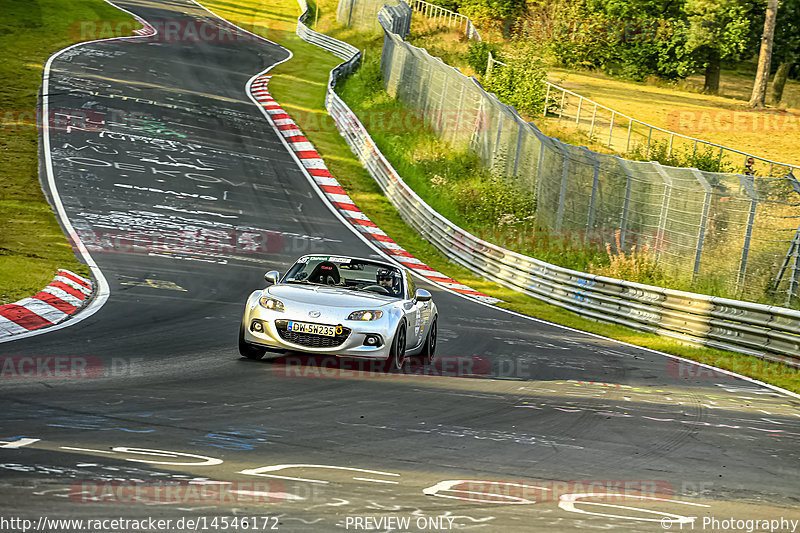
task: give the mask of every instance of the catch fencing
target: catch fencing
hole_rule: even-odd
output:
[[[337,21],[346,26],[369,31],[383,31],[377,19],[378,14],[385,5],[397,5],[397,0],[387,2],[386,0],[340,0],[337,9]],[[446,27],[456,30],[472,40],[481,40],[480,34],[470,19],[464,15],[423,0],[410,0],[410,6],[433,25],[439,27]]]
[[[479,275],[586,317],[619,324],[636,329],[715,348],[726,349],[800,366],[800,311],[670,290],[573,271],[505,250],[469,234],[434,211],[406,184],[379,150],[358,118],[335,92],[335,83],[357,69],[360,54],[356,51],[351,58],[331,71],[325,106],[353,151],[380,186],[405,221],[448,257]],[[299,29],[306,13],[305,0],[298,0],[304,11],[298,26],[298,33],[305,40],[329,50],[341,50],[340,46],[306,28]],[[381,18],[384,22],[393,16],[391,10],[386,10]]]
[[[776,161],[760,156],[658,127],[636,119],[555,84],[545,80],[547,105],[543,107],[542,115],[572,122],[590,138],[616,152],[625,154],[635,150],[644,155],[649,155],[657,144],[669,156],[675,153],[694,160],[700,153],[715,169],[744,170],[748,159],[754,159],[753,172],[759,176],[780,177],[791,173],[800,179],[800,166]],[[700,125],[706,122],[712,123],[714,119],[706,114],[686,112],[688,121]],[[487,63],[487,78],[496,68],[508,68],[507,64],[495,59],[490,52]],[[716,117],[717,121],[732,117],[736,120],[750,118],[751,124],[754,117],[739,116],[729,113],[720,117]],[[680,112],[675,118],[680,122]],[[733,124],[728,124],[727,128],[734,128]]]
[[[468,149],[480,155],[484,164],[503,179],[505,186],[536,199],[535,225],[573,240],[576,249],[616,240],[608,237],[618,235],[622,252],[646,250],[664,274],[688,287],[699,281],[725,287],[728,294],[754,301],[775,290],[787,305],[797,296],[797,268],[774,287],[779,267],[789,255],[792,238],[800,223],[800,185],[792,174],[776,178],[700,171],[694,168],[667,167],[656,162],[632,161],[567,144],[543,134],[533,123],[526,122],[513,107],[502,104],[495,95],[484,90],[480,83],[387,30],[383,48],[381,67],[387,93],[423,115],[433,130],[454,147]],[[797,265],[796,257],[790,257],[790,264]]]

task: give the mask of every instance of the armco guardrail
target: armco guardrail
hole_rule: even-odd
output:
[[[347,43],[317,32],[309,28],[304,22],[308,16],[308,5],[306,0],[297,0],[303,12],[298,19],[296,34],[305,41],[320,47],[332,53],[338,57],[345,60],[350,60],[358,56],[358,62],[360,59],[360,53],[357,48]]]
[[[476,274],[588,318],[610,322],[696,344],[748,354],[800,367],[800,311],[677,291],[604,277],[566,269],[506,250],[478,238],[455,225],[432,209],[407,185],[379,150],[358,118],[334,91],[336,81],[354,70],[360,58],[358,51],[351,47],[354,52],[348,61],[335,68],[331,73],[326,99],[326,107],[347,142],[399,212],[404,220],[448,257]],[[305,40],[336,53],[346,49],[342,43],[308,29],[302,22],[307,11],[304,0],[298,0],[304,11],[298,23],[298,34]]]

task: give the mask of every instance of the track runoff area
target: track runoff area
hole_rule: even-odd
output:
[[[274,360],[250,361],[237,356],[236,338],[244,301],[252,290],[262,287],[265,270],[284,270],[304,253],[382,257],[384,253],[343,221],[245,91],[250,78],[291,57],[287,50],[235,28],[193,2],[117,2],[155,29],[148,35],[76,45],[54,56],[47,65],[42,107],[63,119],[43,131],[45,188],[69,233],[78,236],[99,288],[88,311],[41,334],[2,343],[0,528],[4,531],[270,530],[299,531],[442,531],[478,529],[489,531],[659,530],[794,531],[798,518],[800,412],[797,398],[759,384],[642,349],[516,315],[420,280],[418,285],[431,291],[440,312],[438,359],[433,365],[410,364],[403,372],[386,372],[359,361],[291,354]]]

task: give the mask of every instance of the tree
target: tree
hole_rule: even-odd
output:
[[[583,4],[576,2],[570,4],[570,12],[562,17],[566,20],[576,21],[565,32],[552,32],[554,39],[551,47],[554,54],[562,64],[602,69],[608,73],[617,74],[639,81],[653,75],[667,79],[681,79],[691,74],[697,69],[697,61],[686,48],[687,32],[683,7],[685,0],[587,0]]]
[[[747,49],[751,39],[751,24],[754,7],[749,0],[686,0],[685,9],[688,16],[688,33],[687,48],[705,67],[705,76],[704,91],[714,93],[719,90],[721,64],[723,60],[738,60]]]
[[[653,75],[667,79],[680,79],[692,74],[697,67],[696,60],[686,51],[687,33],[685,21],[684,0],[587,0],[592,9],[600,12],[612,22],[621,21],[625,27],[625,35],[606,45],[613,48],[626,76],[638,80],[643,80],[648,76]]]
[[[474,20],[481,21],[500,21],[516,17],[525,7],[525,0],[459,0],[459,11]]]
[[[785,84],[792,68],[800,58],[800,0],[782,0],[778,14],[775,32],[773,54],[778,64],[773,80],[770,97],[771,104],[776,105],[781,101]]]
[[[778,0],[768,0],[768,3],[763,32],[756,76],[751,97],[748,105],[751,107],[763,107],[765,99],[767,83],[770,72],[773,42],[778,9]]]

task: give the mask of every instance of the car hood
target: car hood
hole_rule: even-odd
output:
[[[368,309],[386,306],[401,300],[387,296],[338,288],[315,285],[291,285],[279,284],[266,288],[263,293],[282,300],[328,307],[334,307]]]

